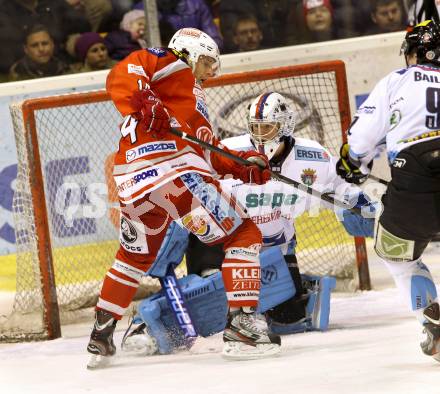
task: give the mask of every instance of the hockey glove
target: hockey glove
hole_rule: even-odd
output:
[[[349,147],[348,143],[344,143],[340,149],[340,158],[336,165],[336,170],[337,174],[348,182],[356,184],[361,184],[367,180],[369,174],[365,174],[361,172],[360,168],[360,163],[356,161],[349,156]],[[372,162],[368,166],[371,170]]]
[[[141,130],[148,132],[152,132],[159,139],[163,139],[170,130],[170,123],[169,116],[163,105],[161,100],[155,94],[152,90],[142,90],[140,91],[136,91],[131,98],[130,102],[136,112],[135,116],[140,122]]]
[[[357,237],[373,237],[374,235],[375,219],[381,206],[379,202],[371,201],[369,197],[365,193],[361,192],[349,199],[348,203],[349,207],[360,208],[361,212],[360,214],[351,210],[337,207],[335,212],[339,220],[343,225],[348,234]]]
[[[255,164],[246,166],[240,166],[236,177],[243,181],[245,183],[253,183],[261,185],[265,183],[271,179],[271,174],[269,168],[269,164],[268,160],[266,156],[255,151],[249,151],[245,152],[240,152],[240,157],[241,157]]]

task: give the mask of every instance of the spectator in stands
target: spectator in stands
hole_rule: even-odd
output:
[[[29,30],[24,43],[24,50],[25,56],[11,66],[9,73],[9,81],[15,81],[25,79],[39,78],[64,74],[67,70],[66,64],[56,57],[54,55],[55,44],[53,39],[50,34],[49,29],[42,25],[36,25]]]
[[[288,31],[287,44],[292,45],[343,38],[352,37],[357,35],[354,24],[354,8],[350,0],[297,0],[292,8],[288,24],[296,28]]]
[[[370,0],[371,10],[371,21],[373,22],[373,26],[366,30],[366,34],[371,34],[386,33],[395,31],[404,30],[406,26],[406,14],[401,0]]]
[[[108,52],[104,39],[97,32],[87,32],[80,35],[76,41],[75,46],[75,52],[78,58],[81,62],[71,66],[71,72],[85,72],[96,71],[110,68],[117,63],[116,61],[110,58]]]
[[[146,43],[143,38],[145,27],[145,16],[143,10],[131,10],[124,15],[120,25],[120,29],[109,33],[105,38],[105,43],[108,49],[111,58],[117,60],[121,60],[132,52],[146,47]]]
[[[0,0],[0,73],[7,73],[12,64],[23,56],[23,45],[27,32],[31,26],[38,24],[42,24],[48,27],[57,49],[62,49],[67,36],[72,33],[79,32],[90,31],[90,25],[86,18],[74,10],[66,1],[54,0]]]
[[[307,38],[306,37],[306,42],[315,42],[331,40],[336,38],[336,35],[333,20],[333,9],[330,0],[304,0],[303,9],[304,14]]]
[[[263,37],[262,32],[255,17],[253,16],[245,16],[239,18],[236,23],[234,30],[233,40],[236,47],[236,51],[242,52],[255,50],[262,49],[261,44]]]
[[[101,31],[101,27],[110,16],[112,12],[112,4],[111,0],[66,0],[67,3],[76,11],[80,14],[84,15],[89,22],[91,27],[91,31],[95,31],[96,32]]]
[[[157,0],[157,4],[159,16],[159,22],[165,22],[174,28],[174,32],[185,27],[193,27],[202,30],[215,40],[220,49],[223,47],[223,41],[218,28],[214,22],[211,12],[205,0]],[[136,9],[143,9],[143,1],[139,1],[135,6]]]
[[[253,15],[257,20],[263,35],[262,46],[268,48],[286,45],[288,44],[287,38],[291,32],[295,30],[296,26],[288,22],[294,2],[293,0],[273,0],[269,1],[265,0],[221,0],[219,8],[221,30],[224,42],[224,52],[229,52],[234,51],[235,47],[233,38],[234,32],[234,27],[238,19],[244,16]]]

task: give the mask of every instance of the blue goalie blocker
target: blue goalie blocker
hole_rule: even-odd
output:
[[[193,324],[198,335],[206,337],[224,330],[227,316],[227,301],[221,271],[204,278],[197,275],[189,275],[178,280],[186,305],[189,310]],[[167,354],[178,348],[185,346],[186,341],[177,319],[166,298],[164,289],[142,301],[138,307],[138,314],[135,318],[135,322],[145,322],[150,335],[156,339],[159,353]],[[286,264],[280,249],[275,246],[261,253],[260,257],[261,263],[261,285],[258,311],[262,313],[294,296],[295,288]]]

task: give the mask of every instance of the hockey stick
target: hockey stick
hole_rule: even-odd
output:
[[[308,186],[282,175],[269,170],[272,177],[280,181],[295,187],[299,190],[318,198],[338,207],[351,210],[357,214],[361,214],[361,209],[357,207],[349,207],[347,204],[332,197],[327,193],[322,193]],[[255,165],[255,163],[230,153],[224,150],[179,130],[171,127],[170,133],[183,139],[198,144],[204,148],[224,156],[242,165],[246,166]]]
[[[371,174],[369,175],[369,179],[371,179],[386,186],[388,186],[389,182],[385,180],[375,176]]]

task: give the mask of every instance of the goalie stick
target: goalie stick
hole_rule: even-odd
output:
[[[357,207],[351,207],[343,202],[330,196],[329,193],[322,193],[308,186],[282,175],[269,170],[272,177],[280,181],[295,187],[299,190],[311,195],[338,207],[351,210],[357,214],[361,215],[361,209]],[[174,128],[170,128],[170,133],[183,139],[198,144],[204,148],[224,156],[242,165],[248,166],[257,164],[256,163],[249,161],[226,151],[186,133]]]

